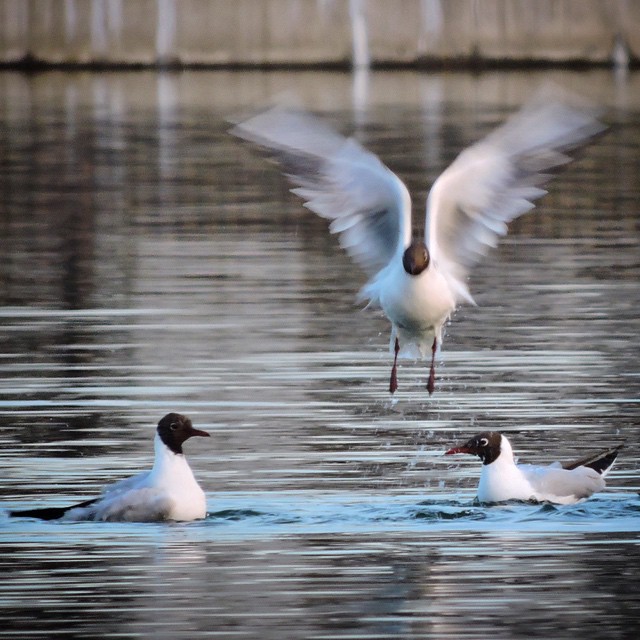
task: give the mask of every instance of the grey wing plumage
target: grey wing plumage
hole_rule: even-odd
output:
[[[151,472],[149,469],[138,474],[122,479],[104,487],[101,494],[106,497],[110,497],[121,494],[134,488],[142,487],[149,476]]]
[[[95,519],[96,512],[105,504],[105,500],[109,500],[121,495],[135,487],[142,487],[151,471],[144,471],[137,475],[125,478],[105,487],[100,496],[79,503],[64,507],[47,507],[25,510],[11,511],[10,516],[36,518],[43,520],[52,520],[63,518],[74,520]]]
[[[172,502],[166,492],[156,488],[143,487],[138,489],[133,489],[112,498],[107,497],[100,506],[94,515],[94,519],[108,521],[153,522],[167,519],[171,511]]]
[[[281,107],[274,107],[236,125],[230,133],[264,148],[279,163],[284,173],[295,186],[291,191],[306,200],[305,206],[320,216],[331,220],[330,231],[339,234],[340,244],[370,277],[385,267],[394,255],[409,244],[411,232],[410,217],[411,205],[409,195],[402,181],[354,139],[343,137],[317,118],[305,112]]]
[[[108,492],[101,499],[69,509],[64,515],[65,520],[76,521],[84,520],[107,521],[153,522],[167,519],[171,510],[172,503],[166,492],[156,488],[148,487],[142,487],[120,492]]]
[[[433,259],[456,293],[458,298],[473,302],[465,281],[469,271],[497,243],[498,237],[507,234],[507,223],[535,207],[533,201],[547,193],[542,187],[551,177],[550,171],[572,160],[567,153],[606,128],[596,119],[596,110],[557,88],[547,88],[528,105],[484,139],[462,152],[434,183],[427,201],[426,241]]]
[[[586,498],[605,488],[605,482],[603,476],[591,468],[583,466],[570,470],[564,469],[559,465],[553,465],[542,467],[527,465],[519,465],[531,485],[541,499],[562,503],[569,503]]]

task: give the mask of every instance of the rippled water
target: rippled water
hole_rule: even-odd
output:
[[[188,524],[46,523],[0,516],[0,638],[383,638],[410,637],[456,638],[636,638],[640,619],[638,421],[640,78],[599,73],[554,73],[554,79],[605,104],[610,131],[555,180],[538,210],[513,224],[511,233],[474,273],[471,285],[479,307],[460,309],[447,329],[436,394],[427,397],[425,366],[405,362],[400,370],[400,389],[392,401],[388,394],[388,325],[378,313],[358,309],[353,297],[363,280],[326,231],[326,224],[304,211],[276,170],[228,135],[226,119],[289,89],[343,131],[353,132],[408,183],[420,213],[428,185],[459,151],[498,124],[546,74],[423,75],[379,72],[368,77],[318,73],[0,74],[0,218],[3,259],[0,265],[0,508],[61,505],[91,497],[100,487],[151,464],[153,425],[168,410],[185,412],[213,438],[186,443],[189,459],[208,496],[208,519]],[[488,509],[473,502],[480,463],[441,455],[451,444],[487,427],[508,432],[518,455],[532,463],[567,458],[626,440],[606,492],[575,506],[513,505]]]

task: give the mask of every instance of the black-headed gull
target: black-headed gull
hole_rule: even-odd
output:
[[[567,463],[555,463],[545,466],[516,464],[510,442],[505,436],[497,432],[484,432],[475,436],[462,445],[452,448],[445,453],[448,455],[462,453],[480,456],[483,464],[477,493],[478,501],[486,503],[502,502],[511,500],[547,502],[559,504],[572,504],[586,498],[606,487],[604,478],[616,459],[622,444],[598,453]]]
[[[431,365],[427,387],[431,395],[435,382],[435,354],[442,340],[442,327],[460,302],[474,303],[466,283],[469,271],[507,231],[507,223],[533,208],[532,201],[547,193],[541,187],[551,176],[546,172],[571,160],[565,153],[605,129],[596,119],[594,110],[584,105],[571,106],[575,99],[560,95],[559,89],[553,98],[546,91],[483,140],[463,151],[434,183],[427,198],[425,238],[412,238],[411,198],[403,182],[374,155],[352,138],[345,138],[308,113],[277,106],[236,125],[230,132],[269,151],[295,186],[291,191],[304,199],[306,208],[331,221],[330,232],[339,234],[341,244],[370,277],[359,297],[381,307],[392,324],[390,348],[394,356],[389,388],[392,394],[397,388],[397,356],[426,356],[431,351]]]
[[[194,436],[210,436],[207,432],[194,428],[189,418],[176,413],[168,413],[158,424],[154,442],[155,454],[154,464],[151,470],[120,481],[106,487],[100,497],[67,507],[44,508],[10,512],[11,516],[37,518],[48,520],[62,518],[66,520],[130,521],[142,522],[168,520],[187,521],[204,518],[206,514],[206,496],[196,480],[183,452],[182,445],[188,439]]]

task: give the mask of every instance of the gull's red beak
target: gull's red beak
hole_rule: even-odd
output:
[[[470,454],[472,453],[467,446],[458,446],[452,448],[445,452],[445,455],[457,454],[462,453],[466,454]]]

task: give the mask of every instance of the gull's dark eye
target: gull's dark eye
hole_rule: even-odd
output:
[[[479,443],[481,447],[486,447],[488,444],[488,439],[486,438],[482,438]]]
[[[173,431],[177,430],[179,427],[180,426],[179,423],[175,422],[172,422],[170,425],[170,429]]]

